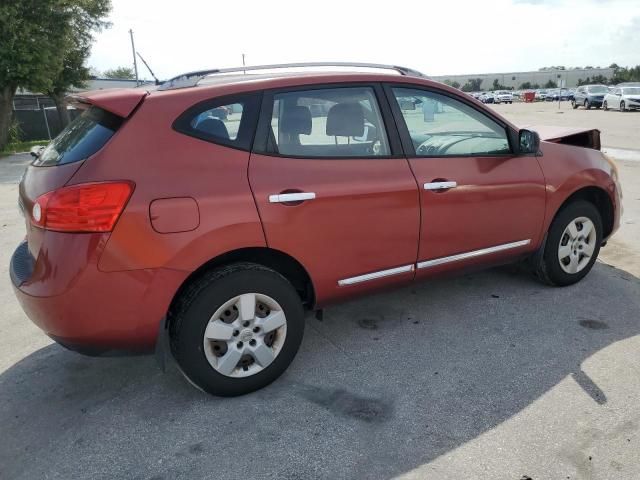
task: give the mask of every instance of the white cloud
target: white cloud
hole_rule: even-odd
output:
[[[248,64],[279,63],[293,61],[362,61],[405,65],[435,75],[529,70],[549,65],[584,66],[606,66],[612,62],[622,65],[640,64],[639,38],[640,4],[637,0],[591,1],[563,0],[497,0],[490,2],[458,0],[450,2],[421,2],[401,0],[390,2],[350,2],[342,0],[317,0],[312,3],[285,0],[255,1],[157,0],[151,3],[113,0],[112,28],[98,35],[89,63],[100,70],[133,63],[128,28],[134,29],[136,47],[161,79],[186,71],[203,68],[241,65],[241,53],[246,53]],[[138,65],[142,75],[149,77],[144,66]]]

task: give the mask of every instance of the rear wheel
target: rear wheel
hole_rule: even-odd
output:
[[[625,105],[624,101],[621,101],[619,107],[620,111],[624,112],[625,110]]]
[[[593,204],[583,200],[578,200],[564,207],[557,215],[549,229],[543,253],[538,255],[534,259],[534,270],[538,277],[547,284],[558,286],[564,286],[573,284],[579,281],[588,274],[597,258],[602,240],[602,221],[598,210]]]
[[[607,111],[608,110],[608,106],[607,101],[604,101],[603,104],[603,110]]]
[[[587,110],[591,108],[591,103],[587,100],[584,101],[584,106]]]
[[[222,396],[233,396],[245,394],[268,385],[284,372],[295,356],[302,340],[304,324],[302,303],[293,286],[279,273],[257,264],[239,263],[207,273],[197,281],[181,296],[171,314],[171,350],[182,372],[192,384],[209,393]]]
[[[576,100],[572,100],[571,103],[573,109],[577,109],[578,108],[578,104],[574,101]]]

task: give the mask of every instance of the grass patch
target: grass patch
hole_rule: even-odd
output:
[[[17,142],[9,143],[1,152],[0,150],[0,155],[4,156],[13,154],[17,153],[28,152],[33,146],[40,145],[47,145],[49,142],[49,140],[36,140],[34,141]]]

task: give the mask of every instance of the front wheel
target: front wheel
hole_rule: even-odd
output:
[[[608,110],[608,105],[606,101],[604,101],[603,104],[603,110],[606,111]]]
[[[571,104],[573,109],[577,109],[578,108],[578,104],[573,100],[572,99]]]
[[[587,100],[586,101],[585,99],[584,106],[587,110],[591,109],[591,103]]]
[[[553,221],[549,229],[543,253],[534,257],[534,270],[538,277],[544,282],[550,285],[561,286],[571,285],[579,281],[588,274],[597,258],[602,240],[602,221],[599,211],[592,203],[582,200],[578,200],[562,208]]]
[[[303,310],[300,298],[290,282],[277,272],[262,266],[250,263],[238,263],[206,273],[186,290],[170,313],[170,328],[171,350],[181,371],[193,385],[209,393],[222,396],[235,396],[245,394],[264,387],[279,377],[291,363],[297,352],[303,336],[304,326]]]
[[[625,105],[624,101],[621,101],[620,103],[620,107],[619,107],[621,112],[624,112],[625,110]]]

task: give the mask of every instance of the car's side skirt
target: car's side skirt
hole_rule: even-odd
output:
[[[429,260],[420,262],[417,263],[417,268],[420,269],[429,268],[448,263],[460,261],[508,250],[525,246],[531,243],[531,239],[523,240],[499,245],[463,253]]]
[[[482,256],[500,252],[525,246],[531,244],[531,239],[523,240],[499,245],[445,257],[438,258],[420,262],[416,264],[406,265],[389,269],[378,271],[344,279],[338,281],[338,286],[347,286],[378,279],[390,276],[413,271],[415,269],[422,269]]]

